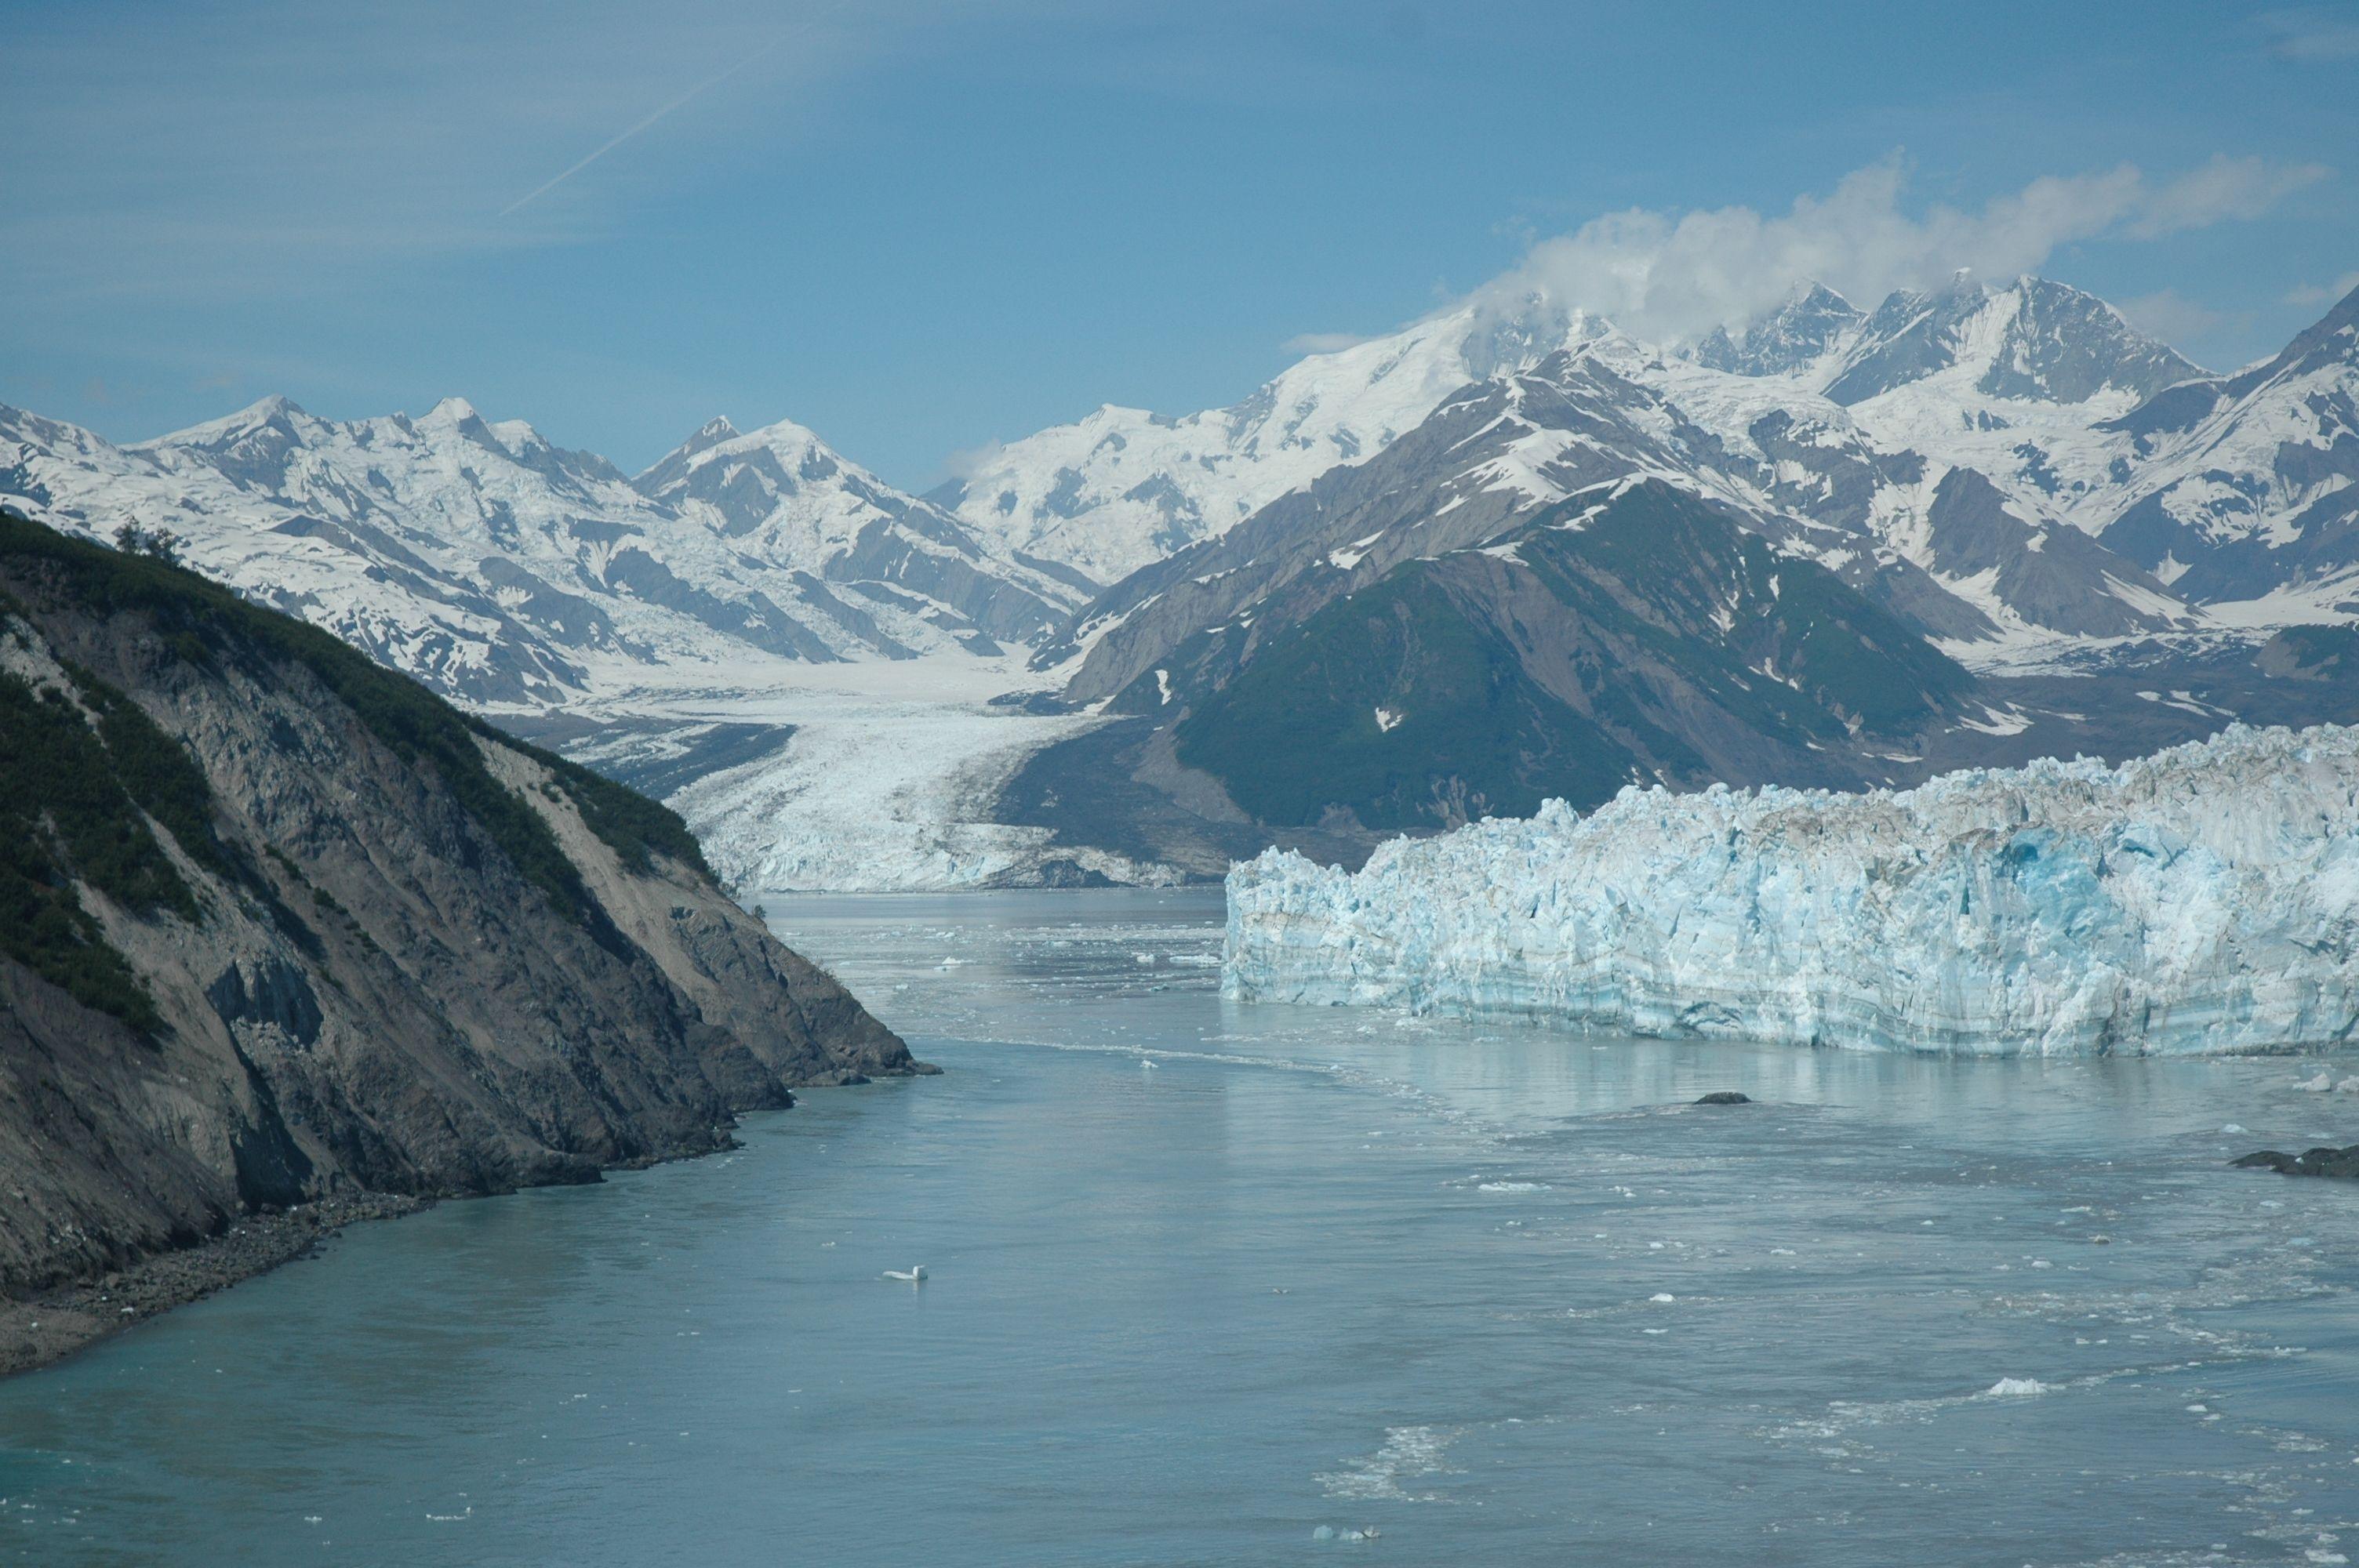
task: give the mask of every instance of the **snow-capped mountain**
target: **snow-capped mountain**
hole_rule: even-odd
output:
[[[1677,656],[1597,633],[1590,551],[1532,543],[1650,480],[1675,488],[1790,558],[1817,564],[1902,630],[1864,632],[1843,663],[1915,666],[1920,638],[1991,685],[2200,657],[2243,670],[2270,629],[2358,616],[2359,375],[2351,299],[2274,360],[2229,377],[2208,376],[2091,296],[2046,280],[1960,280],[1864,308],[1808,284],[1759,320],[1683,345],[1650,344],[1549,299],[1483,297],[1386,337],[1305,359],[1233,407],[1172,418],[1114,407],[996,449],[930,499],[898,492],[789,422],[746,433],[716,419],[637,477],[451,399],[420,416],[332,422],[275,399],[197,428],[121,448],[72,427],[0,407],[0,503],[102,538],[127,521],[176,532],[193,565],[479,707],[549,716],[542,736],[694,802],[736,868],[811,886],[917,886],[1057,877],[1193,875],[1276,835],[1176,757],[1177,730],[1274,648],[1349,673],[1354,653],[1330,610],[1406,570],[1444,625],[1516,666],[1511,677],[1604,726],[1617,769],[1690,782],[1776,753],[1759,775],[1864,782],[2001,750],[2153,745],[2267,709],[2283,686],[2139,678],[2125,730],[2069,694],[2019,715],[1994,697],[1941,696],[1924,735],[1824,737],[1799,719],[1761,750],[1730,738],[1723,719],[1750,709],[1721,679],[1696,603],[1757,603],[1775,568],[1705,590],[1691,551],[1630,592],[1695,600],[1669,616]],[[1647,669],[1657,735],[1614,731],[1614,709],[1591,701]],[[1552,721],[1501,777],[1537,789],[1569,729]],[[1444,660],[1374,658],[1428,698]],[[1497,624],[1468,597],[1480,583],[1516,597],[1518,621]],[[1303,827],[1291,842],[1365,848],[1346,827]],[[1473,777],[1440,754],[1424,776],[1447,793]],[[1386,756],[1426,732],[1406,720],[1378,730]],[[1058,685],[1092,712],[1049,712],[1038,697]],[[2331,680],[2303,700],[2332,709]]]
[[[2232,376],[2183,381],[2100,428],[2114,440],[2117,483],[2104,498],[2100,537],[2189,596],[2205,601],[2251,601],[2254,622],[2347,618],[2359,610],[2359,289],[2277,356]]]
[[[939,509],[892,490],[791,423],[743,436],[718,420],[635,482],[600,457],[554,447],[524,421],[487,422],[463,399],[445,399],[425,414],[333,422],[272,397],[228,417],[124,449],[78,428],[0,407],[0,495],[46,523],[106,538],[125,522],[176,532],[191,564],[255,598],[310,619],[387,663],[473,702],[536,707],[639,683],[751,684],[758,665],[1001,651],[997,639],[1033,640],[1079,597],[1071,586],[994,552]]]
[[[1718,372],[1604,329],[1528,366],[1465,386],[1416,430],[1362,464],[1337,468],[1233,530],[1138,573],[1094,600],[1039,656],[1045,663],[1087,649],[1068,693],[1089,701],[1125,688],[1206,628],[1290,622],[1376,581],[1406,561],[1487,546],[1537,512],[1584,490],[1637,477],[1661,480],[1723,504],[1790,553],[1819,562],[1968,661],[1985,665],[2052,657],[2059,646],[2202,627],[2203,617],[2144,569],[1975,469],[1881,441],[1851,411],[1788,381]]]
[[[2330,319],[2277,362],[2228,382],[2173,380],[2194,368],[2090,296],[2034,278],[1998,287],[1962,279],[1933,296],[1897,296],[1863,315],[1826,289],[1803,288],[1763,322],[1683,351],[1639,342],[1603,323],[1462,387],[1382,451],[1331,470],[1233,528],[1135,574],[1093,600],[1035,662],[1072,671],[1066,697],[1135,716],[1153,731],[1132,753],[1139,775],[1193,766],[1226,792],[1223,806],[1270,825],[1443,823],[1559,792],[1589,805],[1620,780],[1907,780],[1937,756],[1960,761],[2057,746],[2132,754],[2158,732],[2145,704],[2169,701],[2200,726],[2311,709],[2254,674],[2261,630],[2316,618],[2315,596],[2259,604],[2201,602],[2164,547],[2125,554],[2107,527],[2150,464],[2191,463],[2207,422],[2270,417],[2311,443],[2278,470],[2306,475],[2311,504],[2337,505],[2349,337]],[[1893,690],[1920,692],[1902,729],[1821,735],[1810,719],[1768,719],[1745,683],[1799,678],[1773,658],[1734,675],[1719,667],[1729,607],[1774,599],[1777,572],[1742,567],[1743,553],[1662,537],[1649,552],[1624,502],[1636,487],[1684,492],[1791,559],[1817,564],[1891,619],[1882,630],[1853,613],[1817,655]],[[1900,673],[1922,663],[1920,638],[1984,678],[1966,693]],[[2036,684],[2136,667],[2144,679],[2103,698]],[[1628,558],[1600,568],[1582,543],[1603,521]],[[1308,771],[1288,737],[1336,738]],[[1732,745],[1723,718],[1753,712],[1753,741]],[[2017,710],[2002,694],[2036,688],[2042,707]]]
[[[1709,368],[1751,376],[1808,376],[1850,349],[1865,317],[1851,302],[1826,287],[1813,282],[1798,286],[1787,301],[1734,336],[1724,327],[1715,328],[1694,346],[1693,359]]]
[[[1930,293],[1905,291],[1892,295],[1851,330],[1816,389],[1847,407],[1906,387],[1933,384],[1957,402],[1962,392],[1990,399],[2082,406],[2110,392],[2137,399],[2202,372],[2167,346],[2136,331],[2108,305],[2083,291],[2038,277],[2025,277],[2001,287],[1960,275],[1947,288]]]
[[[1592,316],[1545,309],[1510,314],[1470,305],[1353,348],[1308,356],[1234,406],[1173,417],[1106,405],[1085,417],[996,448],[929,497],[951,508],[979,535],[1002,539],[1018,558],[1056,563],[1102,587],[1232,526],[1336,466],[1364,461],[1425,420],[1443,401],[1471,382],[1604,330]]]
[[[1601,319],[1539,297],[1478,300],[1349,349],[1308,357],[1233,407],[1172,417],[1114,406],[995,449],[934,496],[976,530],[1038,561],[1060,564],[1103,584],[1227,529],[1331,469],[1367,461],[1469,384],[1528,369],[1552,353],[1623,337]],[[1688,348],[1648,345],[1652,357],[1770,384],[1781,399],[1854,409],[1857,427],[1878,444],[1974,466],[2041,516],[2104,483],[2111,455],[2090,428],[2201,370],[2135,329],[2095,296],[2034,276],[1995,286],[1961,276],[1940,291],[1896,293],[1867,312],[1820,284],[1799,285],[1784,304],[1736,334],[1719,329]]]
[[[1439,827],[1489,815],[1527,815],[1551,795],[1593,808],[1633,781],[1693,787],[1771,781],[1852,788],[1892,780],[1896,759],[1919,756],[1926,734],[1984,714],[1971,676],[1897,619],[1815,565],[1778,552],[1730,512],[1669,482],[1622,481],[1542,510],[1480,546],[1417,557],[1299,620],[1266,599],[1254,629],[1219,631],[1119,698],[1116,707],[1154,714],[1184,704],[1173,731],[1176,760],[1215,779],[1256,820],[1299,827],[1348,816],[1365,828]]]

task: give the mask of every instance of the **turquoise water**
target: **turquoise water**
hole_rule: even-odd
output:
[[[2299,1093],[2314,1063],[1951,1062],[1615,1040],[1220,1000],[1216,895],[1121,892],[770,902],[773,924],[853,983],[945,1076],[810,1095],[798,1110],[749,1119],[739,1152],[357,1228],[328,1251],[0,1388],[0,1552],[43,1563],[2336,1563],[2359,1544],[2359,1188],[2224,1170],[2246,1147],[2359,1141],[2359,1097]],[[1724,1087],[1767,1103],[1724,1111],[1683,1103]],[[878,1277],[921,1262],[922,1287]]]

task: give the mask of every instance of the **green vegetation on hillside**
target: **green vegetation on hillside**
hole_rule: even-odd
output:
[[[159,1023],[152,999],[77,899],[77,879],[136,914],[167,911],[193,921],[200,914],[195,895],[153,833],[123,780],[125,764],[72,700],[53,688],[39,690],[16,675],[0,672],[0,950],[87,1005],[147,1032]],[[144,778],[153,760],[138,757],[136,739],[130,773]]]
[[[136,613],[150,619],[168,647],[183,660],[211,668],[228,663],[259,672],[276,664],[302,665],[336,694],[372,734],[406,761],[429,762],[473,820],[521,873],[567,915],[596,926],[603,916],[545,821],[528,803],[494,778],[476,744],[476,736],[492,737],[547,765],[592,827],[628,866],[645,868],[653,850],[712,877],[693,838],[674,812],[562,759],[516,741],[317,628],[245,601],[232,591],[154,553],[111,550],[74,539],[19,517],[0,512],[0,557],[38,566],[42,578],[94,614]],[[153,763],[158,758],[134,736],[131,752]],[[158,799],[171,808],[174,795],[158,774]]]
[[[1403,569],[1354,597],[1328,605],[1261,654],[1243,675],[1198,706],[1175,731],[1180,761],[1220,778],[1238,805],[1265,824],[1316,825],[1329,806],[1347,807],[1367,827],[1439,826],[1487,815],[1528,815],[1550,794],[1594,804],[1629,781],[1632,752],[1533,681],[1497,636],[1470,619],[1426,573]]]

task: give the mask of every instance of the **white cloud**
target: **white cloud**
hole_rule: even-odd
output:
[[[1573,233],[1537,242],[1518,266],[1476,292],[1476,299],[1513,310],[1535,297],[1603,315],[1640,338],[1685,341],[1719,325],[1738,326],[1779,303],[1798,282],[1813,279],[1871,306],[1894,289],[1933,287],[1962,268],[1995,279],[2037,270],[2063,244],[2107,236],[2144,240],[2263,212],[2290,190],[2327,177],[2324,167],[2220,157],[2171,178],[2156,180],[2130,164],[2095,174],[2043,177],[1973,211],[1935,204],[1913,213],[1903,207],[1908,168],[1897,153],[1845,177],[1830,194],[1799,196],[1786,213],[1769,216],[1743,206],[1677,213],[1635,209],[1596,218]]]
[[[1307,355],[1337,352],[1371,341],[1370,335],[1346,332],[1305,332],[1288,339],[1280,346],[1288,352]]]
[[[2158,187],[2145,189],[2139,208],[2125,225],[2125,232],[2136,238],[2153,238],[2223,221],[2248,221],[2261,216],[2289,192],[2327,178],[2331,170],[2317,163],[2277,165],[2258,157],[2234,159],[2217,154],[2209,162]]]
[[[947,476],[963,482],[972,480],[976,474],[997,460],[1004,449],[1004,443],[995,438],[977,446],[952,451],[942,460],[942,469]]]
[[[2201,336],[2227,321],[2225,315],[2168,288],[2157,292],[2115,302],[2117,310],[2135,326],[2152,336],[2178,344]]]
[[[2258,19],[2272,37],[2269,51],[2282,59],[2310,61],[2359,59],[2359,18],[2318,7],[2304,7],[2267,13]]]
[[[2283,297],[2286,303],[2302,306],[2317,306],[2335,303],[2359,287],[2359,270],[2343,274],[2330,284],[2299,286],[2288,291]]]

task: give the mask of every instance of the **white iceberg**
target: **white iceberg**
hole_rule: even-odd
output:
[[[2359,728],[2256,730],[2234,725],[2216,737],[2113,768],[2088,759],[1952,773],[1903,793],[1627,789],[1587,817],[1550,801],[1530,820],[1488,820],[1433,838],[1388,842],[1354,875],[1275,849],[1230,871],[1223,989],[1234,997],[1534,1019],[1650,1034],[1715,1036],[1804,1044],[1997,1054],[2185,1054],[2349,1044],[2359,1013]]]

